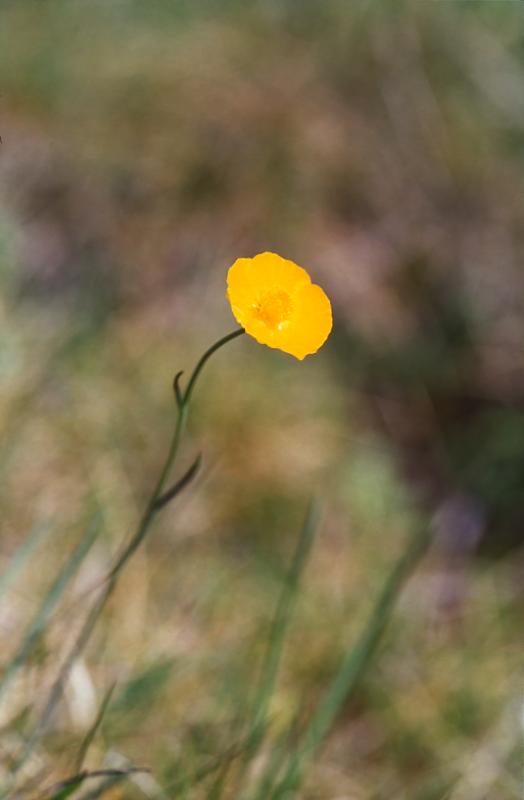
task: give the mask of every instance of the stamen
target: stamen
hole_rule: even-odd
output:
[[[290,317],[292,309],[292,301],[290,297],[286,292],[280,290],[267,293],[261,297],[254,307],[254,316],[271,328],[281,330]]]

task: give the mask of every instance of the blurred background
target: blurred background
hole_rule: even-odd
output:
[[[132,560],[84,656],[73,670],[57,716],[27,768],[29,776],[65,776],[107,690],[115,683],[112,702],[87,760],[94,769],[112,754],[149,767],[159,786],[170,783],[180,762],[195,768],[231,745],[229,725],[248,688],[310,495],[322,497],[323,517],[288,638],[281,678],[272,706],[274,736],[284,731],[299,705],[311,708],[363,623],[385,575],[414,525],[432,526],[433,549],[407,586],[380,652],[308,774],[301,798],[501,800],[521,797],[522,613],[524,514],[524,159],[524,31],[518,2],[424,2],[176,0],[3,0],[0,10],[0,570],[37,530],[38,545],[0,604],[0,654],[6,663],[62,564],[95,514],[101,519],[101,532],[62,604],[0,704],[0,768],[4,773],[44,700],[81,617],[82,597],[105,573],[112,554],[136,523],[163,459],[173,417],[171,382],[177,369],[189,370],[206,347],[235,326],[225,295],[226,268],[237,258],[270,249],[304,266],[332,299],[336,329],[321,353],[300,363],[244,336],[216,355],[197,390],[180,470],[203,450],[203,468],[196,482],[158,521],[145,547]],[[152,782],[117,796],[155,796]]]

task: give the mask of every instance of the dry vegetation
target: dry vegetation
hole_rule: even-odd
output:
[[[431,526],[437,540],[403,592],[379,651],[309,769],[299,796],[305,800],[518,800],[522,793],[521,660],[524,398],[524,322],[522,153],[524,118],[522,18],[517,3],[272,2],[99,2],[4,0],[0,9],[0,505],[0,769],[5,785],[45,705],[54,679],[119,544],[136,525],[163,458],[172,423],[171,382],[176,369],[190,369],[204,348],[233,326],[224,296],[225,270],[236,257],[272,248],[307,266],[333,297],[337,326],[322,353],[301,364],[243,337],[215,357],[197,390],[180,470],[202,449],[205,461],[197,480],[164,514],[127,568],[88,646],[69,674],[62,700],[26,761],[8,797],[66,797],[46,788],[75,773],[82,745],[111,689],[105,714],[84,760],[88,769],[149,768],[110,790],[112,797],[248,798],[298,713],[293,742],[367,618],[375,598],[411,529]],[[267,734],[241,790],[238,721],[249,697],[306,507],[310,496],[322,497],[322,518],[291,619]],[[54,607],[47,592],[86,531],[97,536]],[[6,685],[10,665],[47,594],[50,612]],[[107,777],[81,785],[75,797],[102,796]],[[223,788],[215,770],[197,782],[199,771],[215,764],[231,766]],[[27,541],[36,544],[14,576],[16,554]]]

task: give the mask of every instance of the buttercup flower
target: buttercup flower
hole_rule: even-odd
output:
[[[229,268],[227,280],[227,295],[235,318],[245,331],[260,343],[286,352],[301,360],[307,355],[314,353],[321,347],[328,337],[332,327],[331,303],[321,287],[312,283],[309,275],[304,269],[274,253],[266,252],[251,258],[240,258]]]

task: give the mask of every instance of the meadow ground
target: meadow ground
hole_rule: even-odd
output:
[[[522,270],[523,38],[518,3],[260,2],[35,2],[19,0],[0,7],[0,526],[0,796],[12,798],[118,797],[343,800],[516,800],[522,796],[522,485],[524,441],[524,282]],[[176,475],[182,475],[201,451],[202,465],[194,480],[158,515],[146,539],[125,565],[86,645],[68,665],[67,658],[123,542],[135,530],[165,456],[174,421],[173,375],[182,368],[186,378],[205,348],[235,327],[224,292],[227,268],[237,257],[273,249],[306,266],[332,299],[336,327],[324,349],[300,363],[243,335],[212,357],[196,388]],[[432,533],[431,546],[400,587],[390,577],[410,538],[417,531]],[[319,523],[303,529],[311,497],[318,503]],[[299,780],[282,783],[299,759]],[[376,649],[373,637],[388,622]]]

